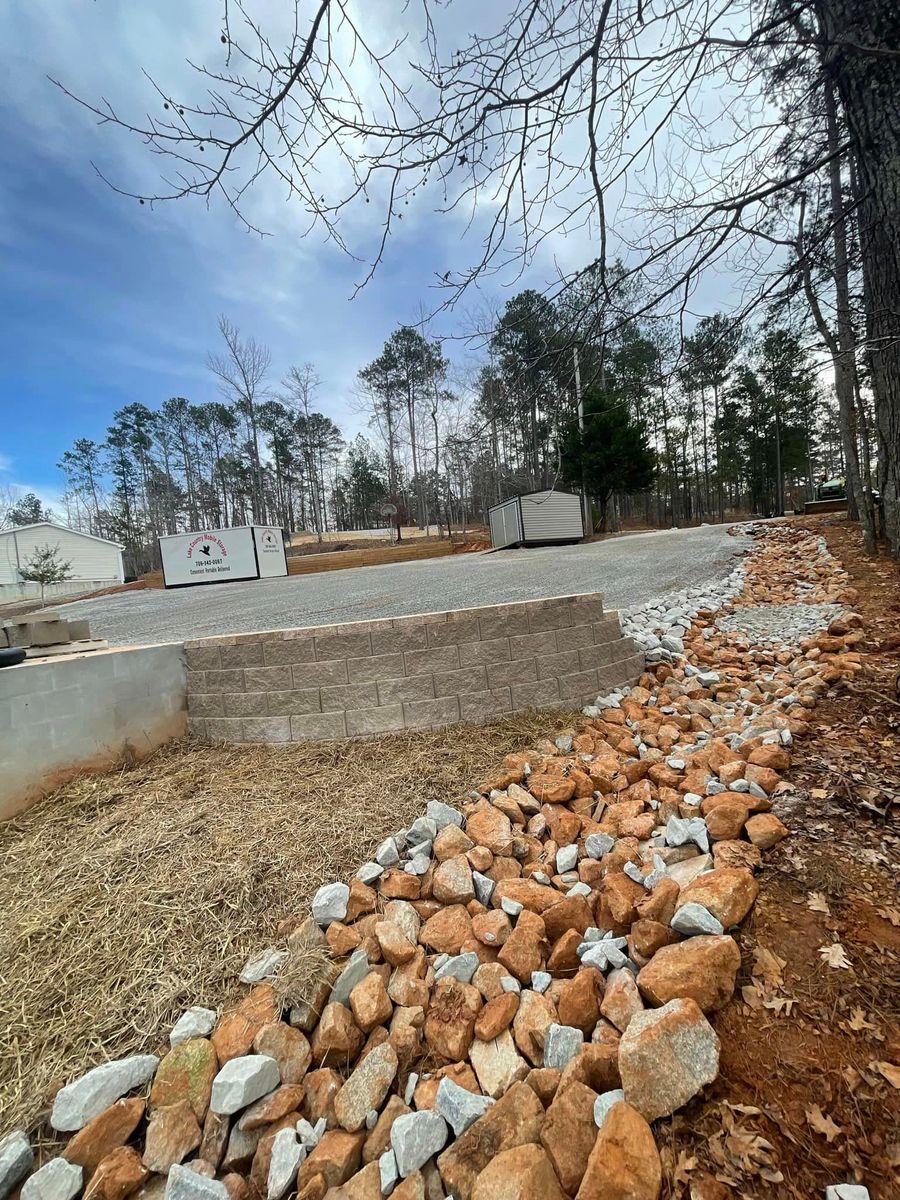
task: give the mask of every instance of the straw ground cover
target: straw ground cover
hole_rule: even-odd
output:
[[[484,726],[392,735],[365,741],[274,746],[229,746],[190,742],[175,744],[111,775],[77,778],[0,830],[0,1131],[37,1125],[57,1085],[104,1059],[162,1046],[171,1023],[190,1004],[221,1005],[240,989],[236,977],[251,952],[278,942],[278,924],[302,912],[320,883],[350,876],[383,837],[410,822],[430,797],[455,802],[503,757],[575,719],[544,712]]]

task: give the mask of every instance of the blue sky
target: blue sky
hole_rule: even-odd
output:
[[[408,211],[375,278],[354,301],[350,297],[363,269],[316,233],[307,235],[304,215],[270,182],[256,186],[251,213],[273,235],[264,239],[244,231],[221,202],[180,201],[152,208],[117,195],[99,178],[91,162],[123,186],[152,191],[160,167],[136,138],[104,126],[47,81],[50,74],[87,99],[110,98],[121,111],[141,117],[157,100],[141,70],[145,69],[175,94],[201,95],[187,61],[219,61],[220,0],[155,0],[148,6],[121,0],[25,0],[0,7],[5,79],[0,97],[3,172],[0,178],[0,245],[4,281],[0,319],[0,485],[14,485],[54,502],[64,485],[55,463],[78,435],[100,440],[115,409],[135,400],[154,407],[173,394],[201,402],[218,394],[204,361],[217,346],[216,320],[220,312],[272,349],[274,384],[291,364],[312,361],[322,380],[318,404],[351,436],[363,423],[351,407],[354,378],[400,322],[418,322],[421,310],[438,304],[434,273],[467,265],[478,252],[477,226],[464,242],[465,213],[441,217],[425,204]],[[549,243],[528,275],[511,288],[548,283],[559,264],[565,269],[585,263],[596,253],[585,232]],[[365,254],[376,236],[374,205],[349,217],[348,237]],[[431,331],[451,336],[471,327],[470,311],[485,299],[474,295],[459,313],[440,318]],[[267,21],[281,20],[288,6],[280,0],[252,0],[252,9]],[[482,9],[477,0],[460,0],[449,12],[464,30]],[[510,293],[495,279],[490,302],[501,306]]]

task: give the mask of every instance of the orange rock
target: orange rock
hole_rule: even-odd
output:
[[[643,886],[631,879],[622,872],[617,872],[608,875],[604,881],[602,897],[608,907],[613,921],[620,926],[629,926],[637,917],[635,906],[646,898],[647,893]]]
[[[724,1006],[733,995],[737,971],[740,965],[740,952],[734,940],[726,935],[703,935],[689,938],[681,942],[662,947],[638,974],[637,981],[641,993],[655,1006],[662,1005],[673,999],[688,998],[694,999],[704,1012],[715,1011]]]
[[[237,1006],[224,1014],[212,1034],[211,1038],[220,1067],[233,1058],[248,1053],[256,1035],[263,1026],[278,1020],[280,1014],[272,984],[259,984]]]
[[[650,959],[663,946],[679,940],[679,935],[667,925],[659,921],[642,918],[632,924],[630,933],[635,951],[644,959]],[[725,845],[731,843],[719,843]]]
[[[105,1156],[98,1165],[85,1192],[85,1200],[122,1200],[137,1190],[148,1177],[149,1173],[136,1150],[129,1146],[120,1146]]]
[[[560,1024],[577,1027],[587,1034],[594,1028],[600,1015],[600,998],[598,992],[598,983],[602,977],[592,968],[581,968],[574,977],[563,982],[557,1006]]]
[[[578,931],[573,929],[563,934],[554,945],[547,962],[547,970],[554,975],[573,972],[578,970],[580,962],[577,955],[577,949],[582,940],[582,936]]]
[[[758,870],[762,862],[762,856],[758,847],[749,842],[741,840],[727,840],[714,843],[712,849],[714,861],[716,868],[726,868],[741,867],[751,870]]]
[[[749,810],[745,802],[736,800],[726,800],[718,805],[709,812],[706,818],[707,829],[711,840],[716,841],[738,839],[749,815]]]
[[[362,1146],[366,1136],[362,1133],[351,1133],[341,1130],[331,1130],[326,1132],[299,1168],[297,1180],[298,1199],[303,1187],[317,1174],[322,1175],[328,1187],[335,1187],[344,1183],[356,1173],[360,1164]]]
[[[555,804],[566,803],[574,797],[576,788],[575,782],[569,778],[561,777],[555,777],[547,773],[533,772],[528,778],[527,786],[532,795],[541,803]]]
[[[681,908],[686,903],[695,902],[702,905],[719,920],[725,928],[737,925],[749,912],[759,892],[759,885],[751,871],[741,867],[735,868],[722,867],[705,873],[697,877],[682,889],[677,908]]]
[[[592,1042],[584,1045],[566,1066],[560,1079],[559,1092],[561,1093],[574,1082],[579,1082],[599,1093],[620,1087],[620,1078],[618,1064],[618,1035],[613,1039],[598,1043]]]
[[[416,947],[409,939],[400,927],[393,922],[385,920],[376,923],[374,933],[384,960],[392,966],[399,966],[411,960],[416,955]]]
[[[434,1108],[437,1091],[443,1078],[448,1078],[461,1087],[475,1094],[480,1094],[480,1088],[475,1074],[468,1062],[449,1063],[433,1072],[426,1078],[422,1078],[416,1086],[413,1096],[413,1104],[417,1112]]]
[[[472,931],[475,938],[483,944],[497,948],[501,947],[507,940],[513,928],[509,916],[501,910],[497,909],[480,913],[472,918]]]
[[[145,1103],[140,1097],[119,1100],[90,1121],[72,1137],[62,1151],[62,1155],[67,1161],[82,1165],[86,1183],[101,1161],[115,1149],[126,1143],[144,1115]]]
[[[311,1047],[313,1059],[322,1066],[347,1066],[355,1060],[363,1046],[364,1036],[355,1023],[349,1009],[340,1003],[331,1003],[326,1006],[312,1037]]]
[[[533,1090],[525,1082],[517,1082],[464,1133],[439,1155],[437,1163],[446,1192],[455,1196],[459,1200],[472,1200],[476,1181],[484,1169],[503,1152],[538,1142],[544,1115],[543,1106]]]
[[[587,899],[580,894],[562,899],[544,910],[542,914],[545,926],[546,935],[550,942],[555,943],[566,932],[572,928],[582,934],[593,922],[593,914]]]
[[[510,899],[522,904],[524,908],[540,915],[548,908],[557,903],[563,898],[561,893],[554,888],[526,879],[505,879],[497,883],[492,895],[491,902],[493,907],[499,908],[503,899]]]
[[[254,1038],[253,1047],[256,1052],[274,1058],[278,1064],[282,1083],[287,1084],[301,1083],[312,1061],[312,1053],[308,1039],[300,1030],[295,1029],[283,1022],[276,1022],[262,1028]]]
[[[443,862],[458,855],[465,854],[473,848],[474,843],[471,837],[458,826],[454,825],[446,825],[438,834],[433,843],[433,853],[438,862]]]
[[[770,769],[777,772],[784,771],[790,767],[791,757],[788,751],[778,743],[768,743],[757,747],[751,752],[747,761],[752,765]]]
[[[476,1020],[474,1028],[475,1037],[482,1041],[491,1041],[511,1025],[519,1007],[519,996],[515,993],[502,993],[487,1002],[480,1012]]]
[[[522,982],[529,982],[533,971],[540,970],[544,965],[547,947],[544,923],[541,917],[526,909],[519,914],[512,932],[500,950],[497,959],[512,974]]]
[[[359,946],[361,939],[361,934],[358,928],[348,926],[340,922],[335,921],[328,926],[325,935],[329,950],[334,958],[341,958],[348,955]]]
[[[371,971],[352,990],[349,997],[349,1004],[357,1025],[366,1035],[378,1026],[386,1024],[390,1019],[393,1012],[393,1005],[387,993],[383,979],[376,971]]]
[[[455,955],[460,953],[464,942],[472,936],[472,922],[464,905],[451,905],[437,911],[421,928],[419,936],[420,943],[436,952]]]
[[[304,1090],[301,1083],[282,1086],[253,1104],[242,1113],[240,1123],[242,1130],[250,1131],[270,1124],[299,1108],[303,1102]],[[201,1153],[200,1158],[205,1156]]]
[[[577,1200],[658,1200],[661,1191],[662,1173],[660,1158],[650,1126],[630,1105],[622,1101],[611,1108],[596,1139],[581,1186],[577,1194]]]
[[[762,850],[767,850],[789,835],[790,830],[772,813],[761,813],[750,817],[746,823],[745,830],[752,844]]]
[[[356,921],[359,917],[375,911],[377,900],[377,894],[375,890],[364,883],[359,878],[354,878],[350,884],[350,893],[345,921],[349,923]]]
[[[145,1135],[145,1146],[142,1158],[143,1165],[150,1171],[166,1175],[174,1164],[181,1163],[186,1156],[201,1144],[201,1129],[191,1105],[186,1099],[176,1103],[153,1110]]]
[[[478,1176],[471,1193],[472,1200],[566,1200],[547,1152],[539,1146],[532,1143],[499,1153]]]
[[[616,1028],[623,1032],[627,1029],[632,1018],[644,1008],[633,972],[627,968],[619,968],[611,971],[607,979],[600,1011]]]
[[[466,818],[466,829],[469,836],[477,844],[485,847],[495,854],[500,855],[508,854],[512,838],[512,826],[508,817],[494,806],[485,801],[480,801]]]
[[[541,1141],[565,1193],[570,1196],[575,1194],[585,1173],[597,1132],[593,1117],[593,1109],[598,1093],[577,1081],[557,1093],[548,1109],[541,1131]]]
[[[550,1025],[558,1022],[558,1014],[554,1005],[546,996],[529,989],[522,992],[518,1009],[513,1022],[513,1031],[516,1048],[535,1066],[543,1065],[543,1046],[547,1031]]]
[[[475,1022],[482,1006],[481,995],[473,985],[463,983],[451,977],[442,979],[435,986],[426,1017],[424,1031],[425,1039],[432,1051],[442,1058],[457,1061],[465,1058],[474,1037]]]
[[[378,1159],[380,1155],[390,1148],[390,1132],[396,1118],[411,1111],[399,1096],[391,1095],[387,1100],[379,1115],[375,1125],[366,1138],[362,1152],[362,1162],[367,1164]]]
[[[703,1087],[716,1079],[719,1068],[719,1039],[693,999],[678,999],[657,1010],[651,1010],[635,1017],[621,1040],[619,1050],[619,1065],[625,1099],[648,1121],[671,1115],[690,1101]]]
[[[545,1108],[549,1107],[558,1088],[562,1072],[557,1068],[532,1068],[524,1080],[532,1089],[541,1101]]]
[[[168,1052],[159,1064],[150,1093],[149,1102],[152,1108],[176,1104],[183,1100],[189,1101],[198,1121],[202,1121],[208,1108],[213,1081],[219,1066],[212,1042],[203,1038],[192,1038],[179,1043]]]
[[[474,897],[474,888],[471,868],[464,854],[442,861],[435,870],[433,880],[433,895],[435,900],[445,904],[465,904]]]
[[[749,783],[757,785],[769,794],[774,792],[781,780],[779,773],[769,768],[748,764],[745,770],[745,777]]]

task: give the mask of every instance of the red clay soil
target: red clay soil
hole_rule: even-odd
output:
[[[762,891],[742,933],[742,967],[737,998],[715,1021],[722,1043],[721,1074],[704,1102],[695,1102],[658,1130],[666,1171],[664,1197],[716,1200],[726,1197],[822,1198],[826,1184],[856,1181],[867,1185],[873,1200],[900,1196],[900,897],[896,883],[900,858],[900,737],[900,567],[886,559],[870,560],[863,554],[858,530],[840,518],[804,519],[797,524],[818,529],[853,577],[867,631],[862,680],[831,695],[816,707],[814,732],[794,746],[789,790],[782,791],[779,810],[794,834],[766,856]]]

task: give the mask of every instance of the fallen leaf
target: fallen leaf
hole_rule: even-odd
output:
[[[840,942],[836,942],[830,945],[819,947],[818,952],[823,961],[832,968],[850,969],[851,963],[847,957],[844,949]]]
[[[854,1032],[859,1032],[863,1030],[874,1030],[878,1027],[867,1021],[864,1010],[859,1007],[855,1007],[851,1016],[846,1023],[847,1027]]]
[[[881,907],[876,909],[877,914],[884,919],[889,921],[894,927],[900,927],[900,909],[891,907]]]
[[[773,952],[762,946],[757,946],[753,952],[755,963],[752,974],[760,976],[766,982],[776,986],[781,984],[783,977],[782,971],[786,965],[786,960],[781,958]]]
[[[830,1145],[842,1132],[841,1128],[833,1122],[831,1118],[823,1113],[817,1104],[806,1110],[806,1114],[809,1125],[817,1132],[824,1136]]]
[[[675,1167],[674,1176],[675,1183],[685,1183],[689,1182],[689,1176],[690,1172],[696,1169],[698,1159],[694,1156],[688,1156],[687,1152],[683,1150],[679,1153],[678,1161]]]
[[[828,795],[827,789],[815,788],[810,790],[810,796],[815,799],[826,799]]]
[[[884,1077],[893,1088],[900,1089],[900,1067],[888,1061],[873,1061],[868,1064],[869,1068],[878,1072]]]
[[[830,911],[824,894],[820,892],[811,892],[807,894],[807,907],[812,911],[824,913],[830,916]]]

